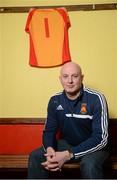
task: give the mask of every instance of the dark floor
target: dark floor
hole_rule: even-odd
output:
[[[27,179],[27,170],[21,169],[16,170],[10,169],[6,171],[7,170],[3,169],[1,170],[0,168],[0,179]],[[80,179],[80,172],[77,170],[65,170],[60,173],[53,173],[53,176],[52,174],[51,179]],[[112,171],[110,172],[109,170],[105,172],[105,178],[103,179],[117,179],[117,172],[113,171],[112,173]]]
[[[15,170],[17,169],[13,170],[15,169],[6,169],[8,170],[4,169],[0,169],[0,179],[26,179],[27,177],[27,170],[21,169]]]

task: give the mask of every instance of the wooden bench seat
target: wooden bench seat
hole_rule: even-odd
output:
[[[14,168],[12,169],[19,168],[27,168],[28,164],[28,156],[30,155],[0,155],[0,168],[4,168],[2,169],[9,168]]]
[[[27,169],[28,165],[28,159],[29,155],[0,155],[0,168],[4,168],[3,169],[7,168],[11,169],[10,168],[16,169],[18,168],[21,169],[19,168],[23,169]],[[70,167],[70,169],[74,168],[72,169],[80,168],[80,167],[79,163],[67,163],[65,164],[64,164],[63,168],[66,169],[66,168],[69,169]],[[111,162],[110,160],[111,166],[110,164],[111,169],[116,170],[117,170],[117,156],[112,156],[111,158]]]

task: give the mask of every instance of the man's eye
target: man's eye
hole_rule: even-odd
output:
[[[76,78],[79,76],[77,75],[72,76]]]
[[[67,78],[69,76],[65,75],[64,74],[63,78]]]

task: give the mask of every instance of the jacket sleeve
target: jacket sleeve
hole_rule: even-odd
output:
[[[43,145],[45,149],[48,147],[53,147],[55,150],[56,144],[56,139],[57,125],[56,110],[56,103],[54,102],[57,102],[52,99],[54,98],[51,98],[48,104],[47,113],[47,120],[46,120],[44,129],[43,134]]]
[[[108,139],[108,109],[106,101],[104,96],[103,95],[99,95],[96,99],[95,103],[94,104],[93,114],[92,125],[92,133],[90,137],[85,141],[79,144],[79,145],[72,148],[72,151],[74,155],[75,159],[76,159],[88,153],[90,153],[94,152],[103,148],[107,145]]]

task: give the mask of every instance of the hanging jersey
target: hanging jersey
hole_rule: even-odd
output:
[[[53,9],[32,9],[29,13],[25,29],[26,32],[29,33],[30,43],[30,58],[29,63],[31,66],[40,67],[52,67],[61,65],[65,63],[66,62],[71,61],[69,46],[68,37],[68,30],[71,25],[70,26],[70,21],[67,12],[65,8],[57,8]]]

